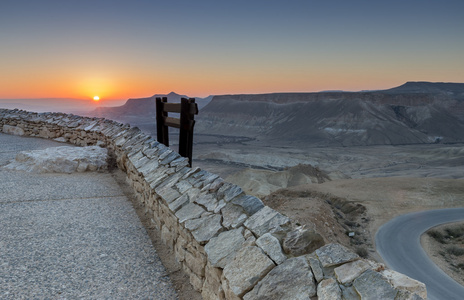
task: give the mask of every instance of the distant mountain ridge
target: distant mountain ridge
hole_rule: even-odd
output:
[[[358,92],[287,93],[260,94],[254,95],[227,95],[215,96],[199,115],[196,130],[200,133],[245,136],[284,145],[295,144],[303,144],[321,146],[394,145],[443,142],[448,143],[464,142],[464,83],[457,83],[408,82],[401,86],[387,90]]]

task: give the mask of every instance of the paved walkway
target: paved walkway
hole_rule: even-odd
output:
[[[1,168],[14,158],[17,152],[24,150],[43,149],[64,144],[42,139],[21,137],[0,134],[0,295],[0,299],[178,299],[169,278],[131,204],[111,175],[106,173],[46,174],[32,174],[23,172],[7,171]]]

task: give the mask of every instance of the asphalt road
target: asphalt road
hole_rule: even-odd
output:
[[[464,300],[464,287],[452,279],[430,260],[420,244],[420,235],[430,228],[442,224],[464,220],[464,208],[455,208],[453,209],[446,209],[434,210],[412,213],[397,217],[382,226],[376,234],[376,242],[377,252],[382,256],[388,267],[392,269],[407,275],[426,284],[428,295],[428,299],[435,300]]]

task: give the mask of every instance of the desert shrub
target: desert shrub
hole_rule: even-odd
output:
[[[356,255],[357,253],[360,257],[364,258],[367,258],[369,254],[368,255],[368,250],[365,248],[359,247],[357,248],[356,249]]]
[[[454,238],[458,238],[462,236],[464,236],[464,227],[459,227],[455,226],[457,227],[449,227],[445,229],[447,235],[452,236]]]
[[[464,248],[461,248],[457,246],[453,245],[454,246],[450,246],[446,249],[448,253],[456,256],[460,256],[464,255]]]
[[[439,231],[437,230],[430,230],[426,233],[440,243],[442,244],[446,243],[444,235]]]
[[[459,268],[464,270],[464,263],[460,263],[456,266]]]

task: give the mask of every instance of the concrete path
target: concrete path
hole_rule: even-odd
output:
[[[0,299],[178,299],[168,276],[133,208],[111,175],[106,173],[46,174],[32,174],[24,172],[5,171],[1,168],[14,158],[17,152],[24,150],[43,149],[64,144],[42,139],[21,137],[0,134]]]
[[[380,227],[376,235],[376,244],[377,252],[382,256],[388,267],[407,275],[426,284],[429,300],[460,300],[464,299],[464,287],[455,281],[445,273],[436,265],[430,259],[420,244],[420,236],[429,229],[437,225],[464,220],[464,208],[452,208],[446,209],[424,211],[406,214],[396,217]]]

